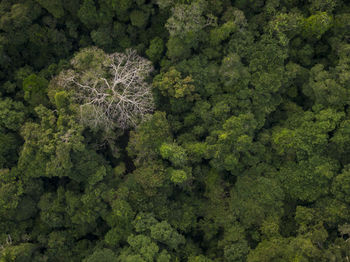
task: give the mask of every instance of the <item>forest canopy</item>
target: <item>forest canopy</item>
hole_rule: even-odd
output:
[[[82,261],[87,262],[206,262],[349,261],[350,255],[350,2],[342,0],[43,0],[0,0],[0,262]]]

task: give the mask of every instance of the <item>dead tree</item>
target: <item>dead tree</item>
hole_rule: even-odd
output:
[[[76,102],[80,105],[80,113],[82,124],[92,127],[112,128],[116,126],[123,129],[135,126],[138,122],[143,120],[147,114],[151,112],[154,108],[151,86],[146,80],[153,68],[151,62],[137,55],[136,51],[129,49],[124,53],[105,54],[102,50],[95,48],[87,48],[78,53],[71,62],[73,69],[62,72],[59,76],[58,83],[65,88],[72,91],[72,96]]]

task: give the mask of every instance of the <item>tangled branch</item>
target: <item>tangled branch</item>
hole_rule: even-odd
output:
[[[150,61],[137,55],[136,51],[130,49],[123,53],[115,53],[108,55],[96,48],[92,48],[81,51],[93,57],[92,59],[96,58],[97,52],[105,56],[99,64],[89,63],[95,65],[80,72],[76,69],[82,67],[80,57],[76,56],[71,62],[75,70],[69,70],[62,73],[59,78],[62,86],[74,90],[74,98],[80,106],[80,113],[83,124],[94,127],[99,127],[110,128],[116,126],[125,129],[135,126],[139,121],[144,119],[146,115],[152,111],[154,107],[150,84],[145,80],[153,69]]]

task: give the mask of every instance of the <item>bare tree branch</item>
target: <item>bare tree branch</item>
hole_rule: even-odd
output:
[[[84,125],[95,127],[111,128],[115,126],[125,129],[134,126],[155,108],[151,91],[151,86],[145,81],[153,69],[150,61],[137,55],[136,51],[128,49],[125,53],[114,53],[106,56],[101,66],[102,70],[93,68],[82,71],[76,70],[68,70],[61,73],[58,80],[59,85],[65,88],[74,90],[74,98],[80,106],[81,119]],[[73,67],[79,65],[79,61],[73,58],[72,63]],[[91,49],[84,52],[93,52],[97,50],[96,48],[89,48]]]

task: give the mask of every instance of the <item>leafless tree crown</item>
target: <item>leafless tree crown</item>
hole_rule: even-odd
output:
[[[115,53],[108,55],[101,50],[96,48],[91,48],[80,51],[86,53],[94,62],[89,62],[94,65],[86,68],[81,65],[81,60],[79,56],[75,56],[71,63],[75,69],[65,71],[61,73],[59,77],[60,85],[74,90],[73,97],[80,106],[81,119],[83,124],[94,127],[110,128],[116,126],[125,129],[134,126],[148,114],[153,110],[154,106],[151,90],[151,85],[145,80],[153,69],[151,62],[137,55],[136,51],[129,49],[124,53]]]

